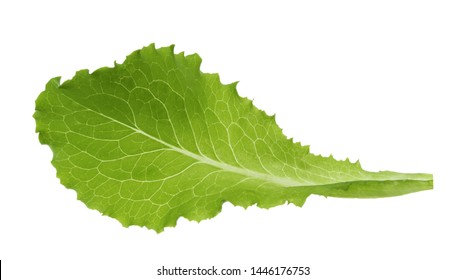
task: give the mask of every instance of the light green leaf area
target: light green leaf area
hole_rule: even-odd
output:
[[[88,206],[120,221],[124,226],[139,225],[161,232],[165,227],[175,226],[179,216],[198,221],[216,216],[226,201],[245,207],[255,205],[264,209],[289,202],[301,207],[310,194],[350,198],[373,198],[394,196],[431,189],[433,185],[432,175],[364,171],[359,164],[310,154],[308,148],[285,137],[273,118],[254,107],[251,101],[238,95],[235,83],[223,86],[217,74],[207,74],[200,71],[201,58],[197,55],[174,54],[173,46],[157,49],[152,44],[129,55],[123,64],[117,64],[112,68],[101,68],[90,74],[87,70],[78,71],[73,78],[60,84],[60,78],[52,78],[36,101],[35,119],[40,142],[49,145],[53,152],[52,162],[63,185],[77,192],[77,197]]]

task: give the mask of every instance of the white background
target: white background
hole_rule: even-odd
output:
[[[206,267],[233,267],[301,265],[311,266],[311,279],[466,279],[466,234],[465,225],[466,203],[465,162],[466,26],[464,1],[422,1],[402,0],[380,1],[165,1],[2,1],[0,5],[0,78],[1,82],[0,121],[0,258],[2,262],[2,279],[196,279],[180,277],[164,278],[154,275],[160,266]],[[35,100],[49,79],[56,76],[68,79],[79,69],[95,69],[123,61],[126,55],[153,42],[159,47],[176,43],[176,52],[199,53],[203,59],[202,71],[219,73],[224,84],[239,80],[239,94],[253,99],[256,106],[277,117],[277,121],[287,135],[310,146],[313,153],[360,160],[365,169],[434,173],[435,190],[395,198],[362,200],[310,197],[303,208],[288,205],[265,210],[252,207],[246,210],[226,203],[221,214],[213,219],[196,223],[180,219],[177,227],[168,229],[161,234],[139,227],[124,228],[115,220],[89,209],[76,199],[76,193],[61,186],[50,163],[52,155],[49,148],[38,143],[33,117]],[[267,277],[250,277],[254,279],[274,279]],[[230,279],[250,279],[244,276]]]

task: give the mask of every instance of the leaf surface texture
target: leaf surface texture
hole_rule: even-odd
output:
[[[87,70],[78,71],[73,79],[60,83],[60,78],[52,78],[36,101],[36,127],[41,143],[49,145],[54,153],[52,162],[63,185],[76,191],[79,199],[89,207],[119,220],[124,226],[137,225],[160,231],[169,226],[175,226],[178,218],[182,216],[197,221],[213,217],[221,211],[222,204],[226,201],[245,207],[256,204],[260,207],[267,208],[289,202],[301,206],[310,194],[354,198],[374,198],[400,195],[432,188],[432,176],[428,174],[406,174],[390,172],[366,172],[358,164],[310,154],[308,148],[287,138],[276,124],[274,118],[254,107],[251,101],[238,95],[235,84],[223,85],[217,74],[207,74],[200,71],[201,58],[197,55],[174,54],[173,46],[157,49],[152,44],[129,55],[123,64],[116,64],[111,68],[101,68],[90,74]]]

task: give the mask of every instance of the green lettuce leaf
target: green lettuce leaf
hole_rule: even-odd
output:
[[[197,221],[213,217],[219,213],[224,202],[228,201],[235,205],[247,207],[255,204],[259,207],[268,208],[288,202],[301,206],[310,194],[350,198],[373,198],[394,196],[431,189],[433,185],[432,174],[406,174],[390,172],[369,172],[362,169],[359,162],[341,161],[308,153],[309,148],[287,138],[276,124],[274,118],[254,107],[251,101],[237,95],[236,84],[223,85],[217,74],[207,74],[200,71],[201,58],[197,55],[174,54],[174,46],[157,49],[151,45],[129,55],[123,64],[117,64],[112,68],[104,67],[90,74],[87,70],[78,71],[73,78],[60,84],[60,78],[52,78],[36,101],[36,128],[41,143],[49,145],[53,152],[52,162],[63,185],[77,192],[77,197],[88,206],[120,221],[124,226],[139,225],[161,232],[166,226],[174,226],[180,216]]]

